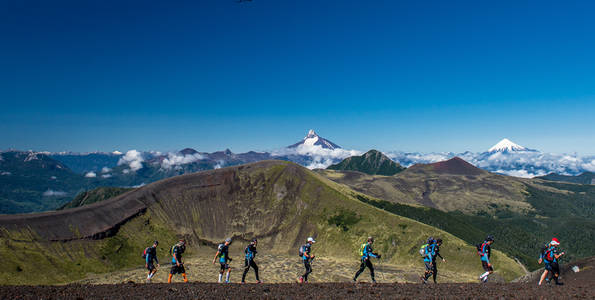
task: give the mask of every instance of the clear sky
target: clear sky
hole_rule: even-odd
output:
[[[294,143],[311,129],[345,148],[415,151],[483,151],[505,137],[522,145],[547,152],[595,154],[595,1],[360,1],[256,0],[238,3],[234,0],[190,1],[18,1],[0,0],[0,149],[14,148],[55,151],[170,150],[192,147],[202,152],[229,148],[235,152],[275,149]]]

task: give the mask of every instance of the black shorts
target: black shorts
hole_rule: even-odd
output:
[[[154,264],[151,262],[152,263],[148,263],[147,266],[148,271],[150,271],[150,272],[156,269]]]
[[[230,267],[228,263],[220,263],[220,270],[223,271],[229,269],[230,269]]]
[[[177,266],[176,264],[173,264],[170,271],[170,274],[181,274],[186,273],[185,270],[184,265]]]
[[[488,264],[486,261],[482,261],[482,266],[485,271],[493,271],[493,267],[490,265],[489,267]]]
[[[551,263],[547,262],[545,264],[545,270],[549,271],[553,271],[552,268],[552,267]]]

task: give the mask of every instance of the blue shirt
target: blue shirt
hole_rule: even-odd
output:
[[[374,255],[372,247],[368,242],[364,248],[363,253],[363,254],[361,259],[364,260],[370,258],[368,257],[373,257],[377,258],[378,257],[375,253]]]
[[[303,257],[302,255],[303,260],[307,260],[310,258],[306,256],[306,253],[309,257],[310,256],[311,248],[311,244],[307,243],[301,247],[303,247]]]
[[[428,246],[426,246],[426,255],[424,258],[424,262],[432,262],[434,257],[436,254],[436,244],[428,244]]]
[[[481,261],[485,261],[485,262],[489,263],[489,261],[491,249],[490,245],[486,242],[484,240],[484,242],[481,247]]]

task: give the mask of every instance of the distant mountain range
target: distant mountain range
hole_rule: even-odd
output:
[[[583,157],[568,155],[547,154],[518,145],[507,139],[501,141],[487,151],[480,153],[440,153],[368,152],[363,157],[361,151],[343,149],[335,143],[318,135],[314,130],[310,130],[302,140],[285,148],[266,152],[258,152],[234,153],[228,149],[211,153],[201,152],[191,148],[186,148],[176,152],[166,152],[129,150],[125,154],[118,151],[110,152],[80,153],[66,152],[56,153],[12,150],[0,152],[0,213],[12,213],[38,211],[58,208],[74,198],[77,194],[100,186],[123,187],[138,187],[162,179],[178,175],[272,159],[295,162],[310,169],[323,169],[333,165],[340,169],[359,168],[368,168],[371,174],[391,175],[405,167],[438,162],[458,157],[481,169],[497,173],[519,177],[543,176],[552,173],[569,176],[595,170],[595,157]],[[341,163],[345,158],[354,157],[348,161]]]

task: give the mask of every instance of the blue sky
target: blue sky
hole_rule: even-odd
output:
[[[192,147],[204,152],[229,148],[235,152],[275,149],[298,141],[311,128],[344,148],[416,151],[483,151],[505,137],[522,145],[547,152],[595,154],[595,23],[593,2],[515,1],[294,1],[255,0],[241,3],[231,1],[105,1],[0,1],[0,105],[0,149],[14,148],[52,151],[170,150]]]

